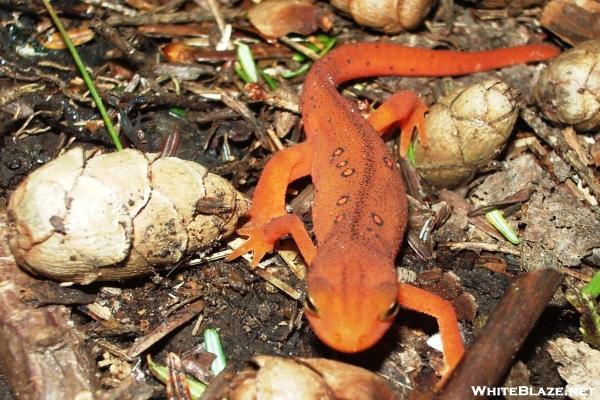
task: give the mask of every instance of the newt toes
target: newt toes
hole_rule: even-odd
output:
[[[409,285],[398,283],[396,277],[395,258],[402,240],[407,220],[407,202],[403,183],[394,159],[379,135],[397,121],[403,129],[401,147],[405,152],[414,128],[418,129],[421,140],[427,140],[422,125],[426,107],[416,94],[407,90],[396,94],[366,121],[354,105],[337,92],[337,85],[352,79],[386,75],[409,76],[446,76],[461,75],[523,63],[551,59],[559,54],[558,48],[546,45],[532,45],[477,52],[438,51],[375,43],[346,45],[336,49],[314,64],[305,81],[302,99],[302,111],[307,141],[276,153],[265,167],[256,188],[248,227],[239,233],[249,235],[250,240],[230,257],[234,258],[245,252],[255,251],[255,264],[280,236],[291,234],[309,265],[305,313],[316,335],[329,346],[343,352],[356,352],[364,350],[376,343],[390,326],[400,305],[434,316],[440,326],[447,371],[451,371],[461,358],[464,349],[455,312],[450,303],[433,294]],[[312,209],[314,233],[318,244],[316,248],[298,216],[285,213],[285,193],[289,182],[309,174],[312,178],[316,193]]]
[[[265,222],[259,223],[254,223],[250,222],[238,230],[238,234],[249,237],[245,242],[226,257],[227,260],[232,260],[248,252],[253,251],[252,267],[256,267],[265,254],[273,250],[274,244],[278,239],[286,234],[291,234],[308,264],[314,257],[316,250],[299,217],[293,214],[288,214],[279,217],[275,217]]]
[[[242,228],[238,229],[237,233],[242,236],[246,236],[247,240],[240,246],[234,250],[229,255],[225,256],[227,260],[232,260],[241,256],[251,251],[253,252],[252,267],[257,267],[259,262],[265,255],[273,250],[274,244],[277,238],[272,241],[264,231],[264,227],[260,226],[245,226]]]

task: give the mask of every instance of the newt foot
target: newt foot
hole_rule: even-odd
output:
[[[248,223],[237,231],[238,235],[247,236],[247,240],[240,246],[227,256],[226,259],[230,261],[252,251],[253,257],[251,264],[255,268],[265,255],[273,250],[276,239],[271,239],[267,233],[267,229],[268,223],[264,224],[260,224]]]
[[[427,135],[425,128],[425,114],[427,113],[428,109],[424,102],[417,98],[417,103],[410,116],[406,119],[400,122],[401,130],[400,153],[401,157],[406,157],[406,156],[415,128],[418,133],[419,140],[424,147],[428,146]]]

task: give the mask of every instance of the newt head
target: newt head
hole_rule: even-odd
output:
[[[320,246],[319,251],[308,270],[307,281],[307,292],[305,306],[305,314],[315,334],[327,345],[341,352],[353,353],[365,350],[375,344],[384,334],[391,325],[399,307],[396,301],[397,289],[396,273],[392,261],[368,248],[354,243],[350,246]]]

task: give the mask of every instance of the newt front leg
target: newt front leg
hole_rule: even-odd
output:
[[[253,197],[253,204],[247,215],[251,218],[246,225],[239,229],[238,233],[248,237],[247,241],[227,256],[227,260],[232,260],[252,250],[253,254],[252,266],[256,266],[267,252],[272,251],[275,243],[278,239],[287,234],[291,234],[306,262],[310,263],[316,253],[316,249],[304,225],[298,216],[286,213],[285,204],[285,195],[288,184],[297,179],[310,174],[311,163],[313,151],[312,142],[306,141],[300,144],[290,147],[275,153],[262,172]]]
[[[464,345],[455,310],[451,303],[439,296],[427,291],[408,284],[400,283],[398,289],[397,300],[400,305],[406,308],[432,316],[437,320],[442,341],[443,351],[446,367],[442,378],[436,387],[441,387],[450,374],[458,364],[464,353]]]
[[[400,155],[405,157],[412,138],[413,132],[416,128],[419,136],[419,139],[424,146],[427,146],[427,137],[425,129],[424,116],[427,111],[427,107],[417,94],[411,91],[405,90],[393,94],[378,108],[369,116],[368,121],[381,136],[397,123],[401,126]]]

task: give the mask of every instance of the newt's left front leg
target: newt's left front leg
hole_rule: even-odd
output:
[[[463,340],[461,335],[455,310],[451,303],[439,296],[427,291],[408,284],[400,283],[398,288],[397,301],[403,307],[433,316],[437,320],[442,341],[443,351],[446,367],[444,374],[437,386],[438,388],[443,385],[448,376],[457,365],[464,353],[464,347]]]
[[[405,157],[412,138],[414,129],[417,130],[421,144],[427,147],[427,138],[424,121],[424,116],[427,111],[427,107],[417,94],[408,90],[404,90],[393,94],[378,108],[369,116],[368,120],[375,130],[382,135],[391,127],[397,123],[401,126],[400,155]]]

